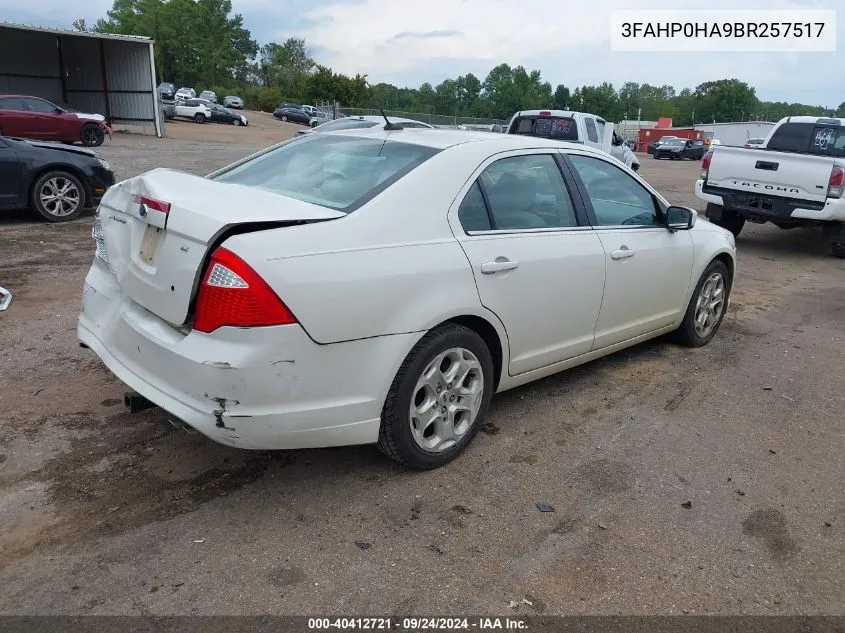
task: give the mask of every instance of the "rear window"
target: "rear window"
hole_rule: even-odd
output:
[[[566,141],[578,141],[578,134],[576,122],[572,118],[552,117],[527,116],[520,117],[512,124],[511,133],[516,134],[547,138]]]
[[[767,145],[767,149],[790,152],[841,157],[845,157],[845,130],[840,126],[819,125],[812,123],[785,123],[776,129]]]
[[[331,131],[351,129],[362,129],[374,127],[379,123],[366,120],[344,119],[339,119],[318,126],[321,131]]]
[[[435,148],[378,139],[317,135],[306,135],[270,150],[215,177],[215,181],[252,187],[348,213],[362,205],[438,152]]]

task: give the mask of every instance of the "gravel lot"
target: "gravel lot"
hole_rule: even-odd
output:
[[[44,225],[22,213],[0,218],[0,283],[16,295],[0,322],[0,614],[471,614],[475,613],[844,614],[843,594],[845,454],[845,261],[829,258],[827,245],[815,231],[749,226],[739,239],[739,275],[730,312],[717,338],[707,347],[693,351],[657,340],[495,398],[488,423],[461,459],[436,472],[405,473],[370,447],[271,453],[235,451],[171,427],[160,409],[133,415],[122,412],[123,385],[75,341],[75,324],[82,283],[93,253],[89,216],[65,225]],[[291,134],[294,128],[250,112],[250,128],[173,123],[164,139],[117,134],[100,149],[122,179],[159,165],[204,174]],[[692,193],[698,163],[657,161],[644,156],[642,174],[674,202],[702,208]],[[538,513],[536,501],[551,503],[556,512]]]

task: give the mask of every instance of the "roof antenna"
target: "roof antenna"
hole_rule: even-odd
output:
[[[386,130],[391,130],[395,131],[404,129],[402,127],[389,121],[389,120],[383,108],[380,111],[386,123],[383,129]]]

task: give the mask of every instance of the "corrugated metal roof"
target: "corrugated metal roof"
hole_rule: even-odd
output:
[[[0,22],[0,28],[6,28],[25,31],[51,33],[64,36],[76,36],[93,38],[98,39],[104,39],[130,41],[138,43],[148,43],[154,41],[146,36],[124,35],[109,34],[89,32],[81,32],[71,29],[66,29],[28,25],[6,22]]]

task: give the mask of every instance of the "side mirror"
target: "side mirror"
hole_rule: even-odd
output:
[[[693,228],[698,214],[696,210],[687,207],[671,206],[666,210],[667,227],[670,231],[685,230],[689,230]]]
[[[63,109],[59,107],[55,107],[54,110],[54,114],[63,114],[64,112],[64,110]]]

